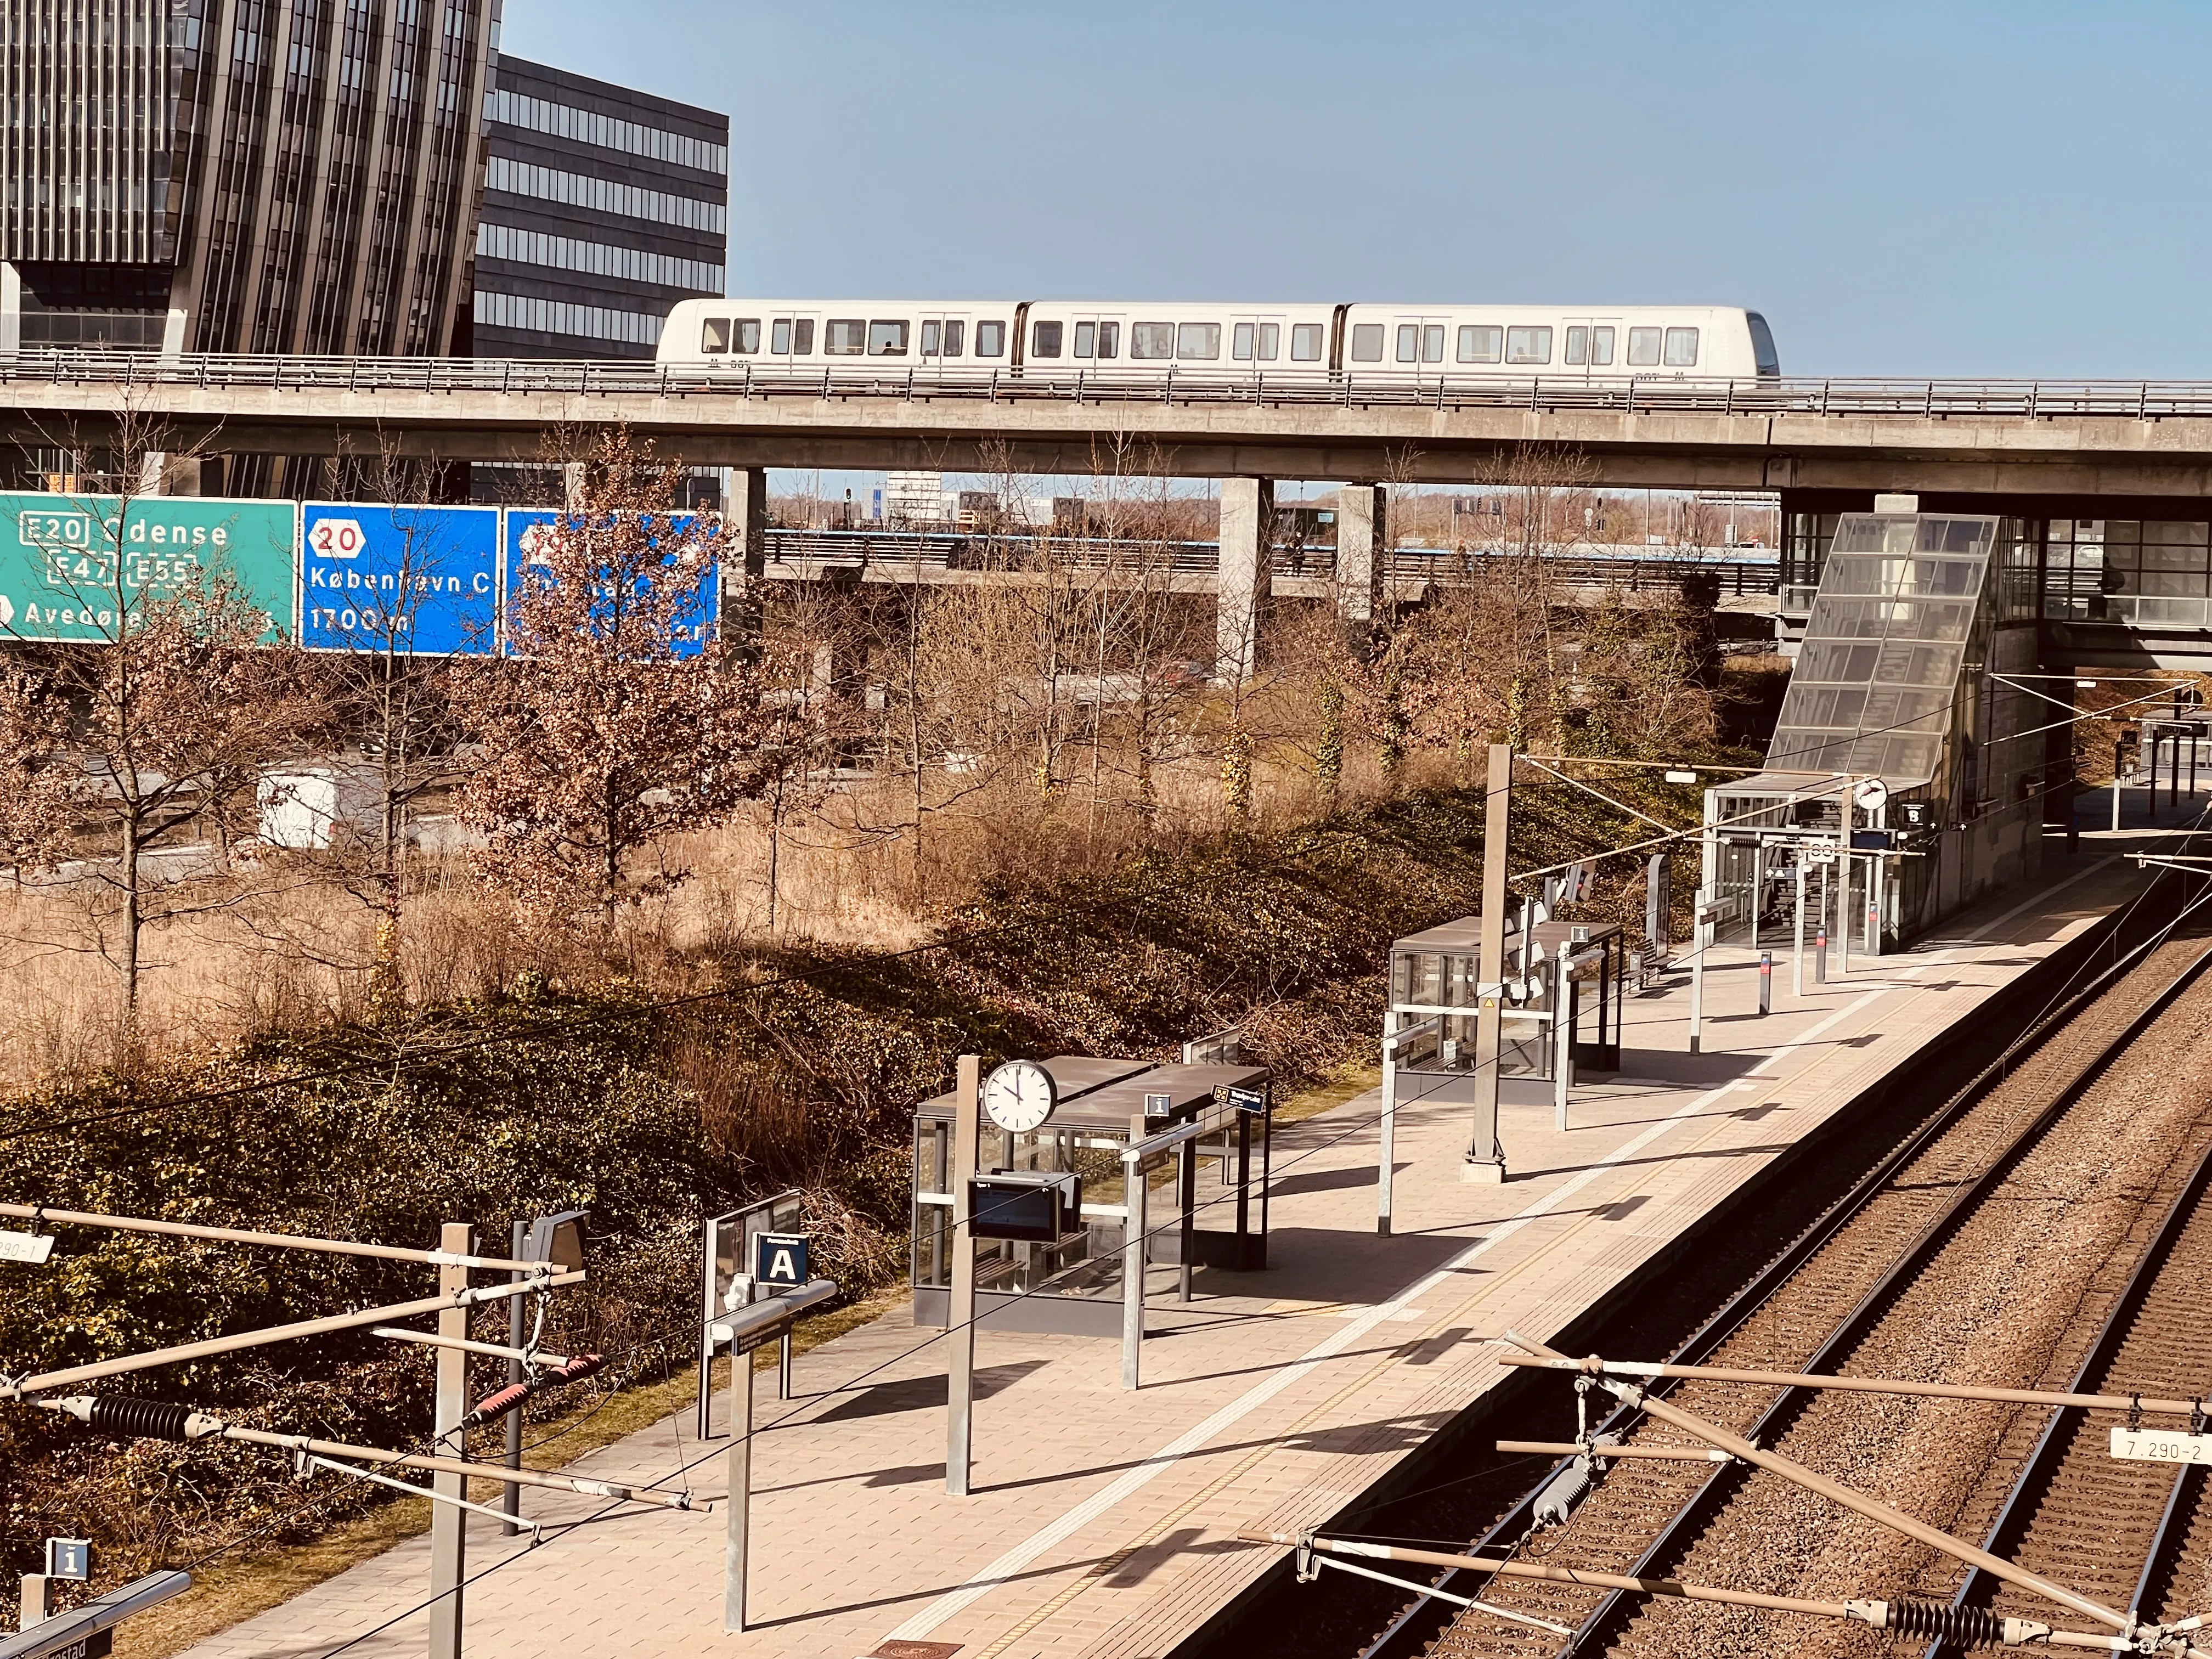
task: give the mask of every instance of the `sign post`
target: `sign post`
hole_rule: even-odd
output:
[[[976,1251],[973,1224],[973,1178],[977,1168],[980,1127],[981,1063],[978,1055],[962,1055],[957,1061],[954,1130],[949,1176],[954,1203],[950,1291],[945,1340],[948,1345],[948,1400],[946,1489],[951,1496],[969,1496],[972,1446],[972,1396],[974,1371]]]
[[[1474,1125],[1463,1168],[1465,1180],[1501,1183],[1505,1177],[1505,1163],[1498,1134],[1499,1060],[1501,1053],[1512,750],[1506,744],[1489,745],[1483,857],[1475,1066],[1474,1073]]]
[[[1133,1160],[1124,1164],[1125,1237],[1122,1267],[1123,1297],[1121,1387],[1127,1391],[1140,1389],[1140,1357],[1143,1337],[1149,1176],[1142,1163]],[[1133,1117],[1130,1141],[1133,1146],[1146,1138],[1146,1127],[1141,1113]]]

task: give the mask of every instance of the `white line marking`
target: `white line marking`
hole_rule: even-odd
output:
[[[1352,1317],[1345,1327],[1214,1413],[988,1565],[960,1587],[945,1594],[890,1633],[886,1640],[918,1641],[1212,1439],[1384,1322],[1401,1316],[1416,1298],[1443,1286],[1454,1275],[1654,1143],[1668,1131],[1820,1038],[1838,1024],[1901,987],[1893,983],[1873,988],[1765,1057],[1741,1077],[1698,1096],[1499,1224],[1452,1259],[1391,1299]],[[1990,932],[2099,868],[2100,864],[2032,897],[1989,923]],[[1947,951],[1900,969],[1899,978],[1912,977],[1945,963],[1951,953]]]

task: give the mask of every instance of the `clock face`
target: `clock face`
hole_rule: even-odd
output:
[[[992,1121],[1003,1129],[1018,1133],[1036,1129],[1049,1118],[1056,1103],[1056,1092],[1050,1074],[1034,1062],[1018,1060],[1000,1065],[986,1079],[982,1091],[983,1107]]]

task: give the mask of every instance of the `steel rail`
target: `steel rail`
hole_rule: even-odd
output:
[[[1444,411],[1489,409],[1562,412],[1709,413],[1729,418],[1794,415],[1929,420],[1964,416],[2033,421],[2065,416],[2131,421],[2212,417],[2212,381],[1674,376],[1601,377],[1358,374],[1278,370],[1265,376],[1039,368],[757,367],[584,360],[432,359],[68,350],[0,353],[0,386],[117,384],[131,387],[252,388],[286,393],[483,391],[518,398],[550,393],[647,396],[665,400],[719,394],[732,398],[879,399],[904,403],[963,397],[993,404],[1057,401],[1084,406],[1121,401],[1288,408],[1318,405]]]
[[[2094,1383],[2107,1374],[2144,1303],[2212,1182],[2212,1148],[2209,1146],[2164,1216],[2075,1371],[2069,1393],[2088,1394]],[[2009,1555],[2016,1550],[2059,1468],[2074,1432],[2089,1408],[2070,1403],[2054,1408],[1988,1534],[1983,1547],[1991,1554]],[[2159,1528],[2151,1542],[2129,1609],[2136,1615],[2163,1565],[2163,1551],[2180,1542],[2184,1528],[2169,1526],[2187,1474],[2185,1468],[2173,1482]],[[1995,1589],[1981,1569],[1970,1567],[1951,1601],[1954,1607],[1965,1607],[1987,1597]],[[1926,1650],[1926,1659],[1957,1650],[1940,1639]]]
[[[1701,1364],[1750,1321],[1805,1264],[1889,1187],[1899,1173],[1936,1143],[2029,1053],[2039,1048],[2165,940],[2158,934],[2128,950],[2033,1025],[1959,1091],[1919,1128],[1875,1164],[1680,1346],[1670,1359],[1674,1364]],[[1425,1650],[1443,1613],[1423,1600],[1405,1607],[1362,1652],[1359,1659],[1416,1659]],[[1512,1548],[1532,1528],[1537,1497],[1569,1462],[1562,1459],[1472,1547],[1477,1554]],[[2212,962],[2212,948],[2195,957],[2119,1036],[2085,1063],[2076,1083],[2084,1087],[2130,1038]],[[1691,1510],[1730,1474],[1728,1466],[1716,1466],[1712,1474],[1669,1520],[1635,1564],[1634,1573],[1644,1576],[1691,1522]],[[1587,1642],[1594,1621],[1613,1617],[1623,1603],[1618,1594],[1608,1595],[1560,1652],[1571,1653]],[[1625,1405],[1615,1407],[1593,1432],[1622,1437],[1641,1413]],[[2037,1117],[1999,1157],[2000,1164],[2011,1159],[2061,1105]],[[1836,1347],[1865,1309],[1862,1302],[1821,1346],[1821,1355]],[[1432,1588],[1447,1588],[1460,1570],[1446,1569]],[[1766,1419],[1747,1437],[1760,1437]]]
[[[2212,946],[2197,954],[2114,1037],[2086,1060],[1975,1179],[1961,1186],[1823,1341],[1804,1366],[1808,1372],[1834,1371],[1848,1352],[1963,1222],[2010,1173],[2045,1133],[2124,1051],[2212,965]],[[1660,1532],[1636,1565],[1637,1574],[1650,1574],[1673,1555],[1679,1542],[1695,1537],[1749,1473],[1740,1464],[1717,1466]],[[1563,1655],[1595,1650],[1613,1637],[1632,1609],[1625,1595],[1615,1591],[1606,1598],[1560,1651]],[[1771,1445],[1815,1395],[1811,1389],[1784,1389],[1742,1436],[1747,1441]]]

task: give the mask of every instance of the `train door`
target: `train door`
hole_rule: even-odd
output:
[[[1565,318],[1561,364],[1571,373],[1578,372],[1589,377],[1602,378],[1620,371],[1625,337],[1619,317],[1580,316]]]
[[[1286,363],[1290,343],[1287,316],[1277,313],[1238,313],[1231,319],[1229,356],[1233,372],[1241,374],[1263,374]]]
[[[793,367],[811,367],[819,362],[823,343],[820,338],[820,319],[818,313],[787,313],[769,318],[763,356],[770,362]]]
[[[1122,314],[1085,311],[1073,314],[1068,321],[1069,337],[1066,348],[1071,367],[1081,371],[1120,367],[1126,355],[1127,319]]]
[[[1394,318],[1389,331],[1388,366],[1394,370],[1432,379],[1445,372],[1449,319],[1443,316],[1405,314]]]
[[[915,355],[921,368],[963,367],[972,348],[970,338],[971,320],[965,313],[933,311],[921,313],[917,320],[917,338]]]

